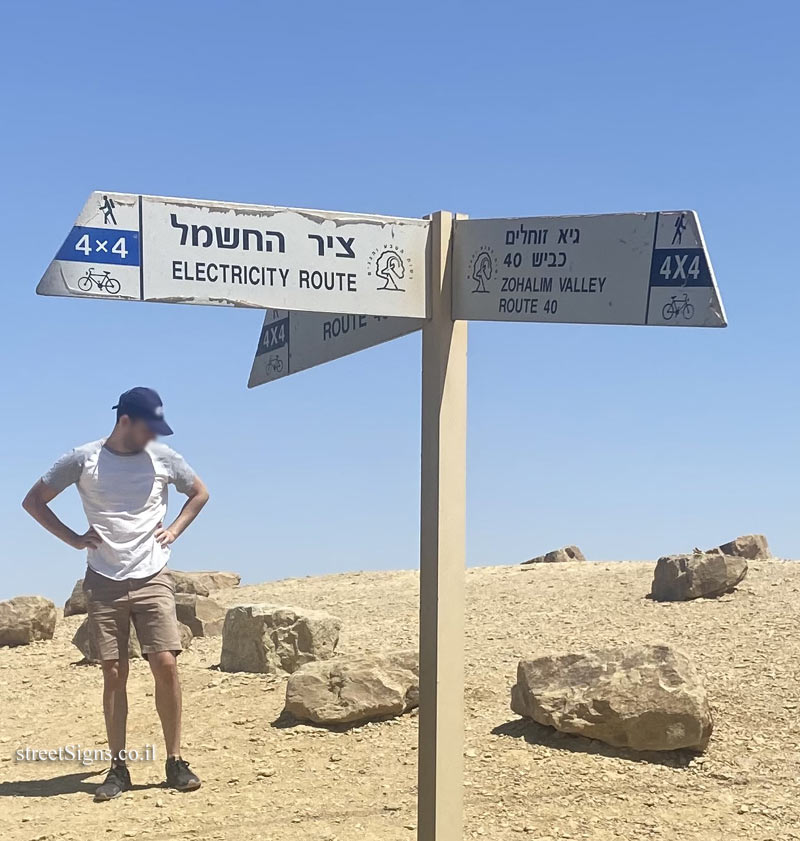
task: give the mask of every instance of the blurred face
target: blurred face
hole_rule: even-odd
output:
[[[152,431],[146,421],[138,418],[131,418],[124,414],[120,419],[119,423],[120,431],[127,450],[134,451],[138,451],[143,449],[150,442],[156,439],[157,436]]]

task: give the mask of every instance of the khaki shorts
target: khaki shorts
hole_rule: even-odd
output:
[[[83,588],[87,595],[89,631],[93,647],[100,660],[127,659],[130,627],[132,621],[144,657],[151,653],[166,651],[181,652],[182,646],[176,615],[173,581],[165,566],[158,572],[146,578],[115,581],[87,568]]]

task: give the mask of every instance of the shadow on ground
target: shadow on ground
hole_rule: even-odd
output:
[[[81,772],[48,778],[32,780],[9,781],[0,783],[0,797],[8,796],[23,797],[48,797],[68,794],[83,793],[94,795],[96,789],[104,779],[107,769],[102,770]],[[131,786],[133,791],[160,787],[161,784],[142,784]],[[95,778],[89,782],[86,778]]]
[[[365,723],[364,719],[346,723],[334,723],[326,724],[296,719],[292,714],[284,710],[279,716],[270,723],[271,727],[278,729],[289,729],[298,726],[302,726],[337,733],[344,733],[357,728],[362,727]],[[378,722],[394,718],[394,716],[387,716],[383,718],[372,718],[367,720],[371,722]]]
[[[526,743],[543,746],[556,750],[596,755],[627,760],[632,762],[654,764],[675,768],[686,768],[697,754],[691,751],[635,751],[630,749],[614,747],[598,741],[581,736],[565,734],[527,719],[516,719],[497,726],[491,731],[493,735],[523,739]]]

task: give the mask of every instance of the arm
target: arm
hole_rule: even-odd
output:
[[[186,492],[188,498],[174,522],[167,528],[162,527],[156,530],[155,539],[161,546],[167,546],[176,540],[194,520],[208,501],[209,495],[207,488],[200,478],[195,475],[192,485]]]
[[[76,549],[97,548],[101,542],[99,535],[91,527],[84,534],[80,535],[67,526],[57,517],[48,504],[58,495],[59,491],[49,486],[40,479],[28,492],[22,503],[23,509],[28,513],[42,526],[64,542]]]

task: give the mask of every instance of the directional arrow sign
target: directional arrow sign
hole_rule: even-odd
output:
[[[455,220],[453,237],[454,263],[453,318],[480,320],[719,327],[726,327],[726,318],[697,216],[692,210],[643,213],[474,220]]]
[[[250,376],[248,387],[254,387],[359,351],[421,329],[422,319],[343,314],[293,312],[284,310],[269,310],[266,314]]]
[[[351,214],[125,194],[93,192],[36,289],[39,294],[180,303],[211,304],[410,317],[426,317],[426,249],[429,226],[428,220]]]

